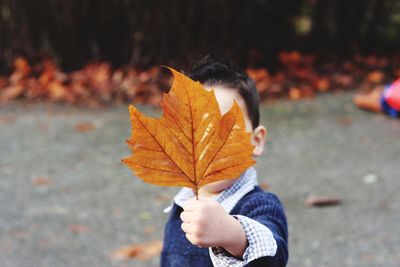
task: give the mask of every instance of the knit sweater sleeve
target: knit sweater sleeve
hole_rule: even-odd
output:
[[[214,248],[210,249],[210,255],[215,266],[260,266],[281,267],[286,265],[288,257],[287,240],[287,224],[282,205],[276,196],[270,193],[260,192],[247,197],[241,200],[243,204],[239,210],[238,214],[234,216],[242,225],[248,240],[248,246],[245,251],[242,260],[234,258],[222,249]]]

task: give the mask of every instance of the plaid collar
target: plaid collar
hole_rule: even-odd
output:
[[[229,213],[242,197],[252,190],[258,184],[257,179],[257,174],[255,169],[251,167],[241,174],[239,178],[234,184],[227,188],[216,196],[215,198],[225,209]],[[174,197],[173,201],[178,206],[182,207],[183,203],[191,198],[195,196],[193,190],[184,186]],[[164,209],[164,212],[167,213],[172,209],[173,203],[170,206]]]

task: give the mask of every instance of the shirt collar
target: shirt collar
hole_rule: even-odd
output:
[[[230,212],[241,198],[253,189],[258,184],[257,179],[257,174],[255,169],[251,167],[241,174],[241,176],[236,180],[234,184],[227,188],[216,196],[215,198],[224,208],[228,212]],[[193,190],[184,186],[174,197],[173,202],[181,208],[184,202],[195,196]],[[164,209],[164,212],[167,213],[172,209],[173,203],[170,206]]]

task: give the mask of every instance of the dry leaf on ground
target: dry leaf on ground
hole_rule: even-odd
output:
[[[121,247],[112,252],[111,257],[112,261],[121,261],[130,259],[135,258],[141,260],[147,260],[154,257],[158,256],[160,254],[162,247],[162,241],[158,240],[154,240],[142,244],[130,245]]]
[[[91,131],[95,129],[95,125],[89,122],[85,122],[81,123],[78,123],[75,127],[75,131],[80,132],[87,132]]]
[[[32,180],[32,184],[37,186],[48,185],[51,183],[50,179],[45,177],[39,176],[41,177],[37,177]]]
[[[339,205],[342,203],[341,199],[337,198],[329,197],[321,197],[311,196],[307,198],[304,203],[306,206],[313,207],[317,207],[332,206]]]
[[[71,233],[78,234],[86,233],[86,232],[90,231],[90,230],[89,226],[82,224],[73,224],[69,225],[69,231],[70,229]]]
[[[266,190],[270,189],[270,184],[267,182],[264,181],[260,182],[259,186],[264,190]]]

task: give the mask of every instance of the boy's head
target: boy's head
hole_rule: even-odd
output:
[[[254,83],[246,73],[229,63],[223,63],[214,61],[207,57],[194,65],[188,75],[192,79],[201,83],[209,90],[213,89],[222,114],[226,113],[231,107],[235,99],[242,110],[244,117],[247,131],[252,132],[252,142],[255,147],[253,151],[253,156],[259,156],[263,153],[264,149],[265,140],[267,132],[265,127],[260,125],[259,96]],[[235,179],[230,179],[209,184],[201,188],[200,191],[217,192],[222,190],[232,185]]]
[[[259,101],[260,103],[259,95],[254,82],[250,79],[246,73],[230,63],[223,63],[214,61],[208,57],[206,57],[193,65],[192,70],[189,75],[193,80],[198,81],[207,87],[211,88],[218,87],[222,87],[236,90],[244,101],[246,109],[247,115],[252,125],[252,130],[259,126],[260,120]]]
[[[255,156],[259,156],[263,153],[266,134],[266,130],[264,126],[260,125],[259,95],[254,83],[247,74],[231,63],[217,62],[211,59],[207,56],[193,65],[192,70],[187,74],[190,78],[203,84],[208,89],[213,89],[220,107],[222,114],[226,113],[232,105],[235,99],[243,111],[247,131],[252,132],[252,142],[255,147],[253,154]]]

